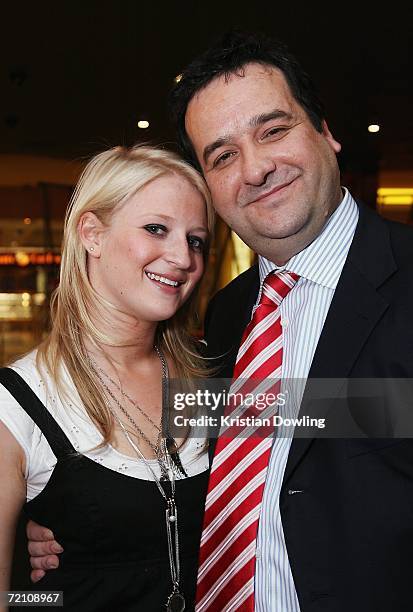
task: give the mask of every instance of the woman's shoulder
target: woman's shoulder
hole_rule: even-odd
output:
[[[9,365],[8,367],[14,370],[25,382],[38,397],[42,403],[47,404],[47,394],[55,391],[55,384],[45,365],[44,366],[39,358],[37,349],[34,350],[19,358]],[[2,393],[4,393],[4,389],[2,386]]]
[[[26,457],[26,465],[29,465],[29,459],[30,451],[35,435],[35,428],[34,423],[10,391],[0,383],[0,419],[24,450]],[[26,383],[34,390],[39,383],[40,377],[36,364],[36,350],[20,358],[8,366],[19,374]]]
[[[41,386],[42,376],[37,363],[37,350],[35,349],[29,353],[17,359],[13,362],[7,365],[7,367],[13,370],[35,391],[36,387]],[[0,394],[5,395],[6,391],[5,387],[1,384],[0,389]]]
[[[6,366],[12,369],[21,376],[21,378],[31,386],[32,386],[34,381],[38,381],[41,376],[38,368],[37,359],[37,349],[35,349],[30,352],[19,358]]]

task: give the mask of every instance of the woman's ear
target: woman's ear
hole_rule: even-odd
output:
[[[78,226],[78,233],[84,247],[91,257],[100,257],[101,249],[101,239],[105,227],[95,214],[91,212],[86,212],[81,217]]]

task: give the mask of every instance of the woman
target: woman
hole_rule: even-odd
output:
[[[40,591],[63,590],[65,610],[142,610],[147,611],[191,609],[194,596],[197,558],[208,465],[205,444],[189,437],[178,444],[165,430],[166,415],[162,411],[169,377],[186,378],[203,375],[205,367],[188,332],[195,288],[202,276],[207,255],[208,236],[213,224],[213,213],[207,189],[199,174],[173,154],[142,145],[129,150],[119,147],[97,155],[87,166],[75,191],[65,223],[60,283],[52,302],[52,327],[50,335],[36,350],[1,372],[0,411],[0,592],[8,589],[15,523],[23,504],[28,517],[50,528],[64,548],[58,569],[49,573],[34,586]]]

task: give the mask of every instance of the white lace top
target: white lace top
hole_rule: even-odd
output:
[[[56,390],[54,383],[50,377],[42,377],[36,366],[36,350],[27,355],[10,366],[17,371],[36,394],[52,415],[73,445],[76,450],[111,470],[122,472],[130,477],[148,480],[153,480],[153,475],[142,460],[122,454],[110,445],[97,450],[91,450],[102,441],[102,436],[85,412],[75,387],[68,374],[64,374],[64,383],[70,391],[71,403],[64,405]],[[24,451],[26,460],[27,500],[31,500],[41,492],[51,476],[57,460],[42,432],[6,389],[0,384],[0,419],[14,436]],[[203,447],[203,439],[189,438],[180,450],[180,458],[188,476],[194,476],[208,469],[208,452],[199,450]],[[160,471],[157,460],[149,460],[150,466],[159,477]]]

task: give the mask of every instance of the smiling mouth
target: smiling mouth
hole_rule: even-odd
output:
[[[274,187],[269,191],[265,193],[254,199],[251,203],[258,202],[262,201],[268,197],[276,194],[293,183],[295,179],[292,179],[292,180]]]
[[[146,276],[151,280],[154,280],[160,283],[173,287],[177,287],[182,284],[183,284],[183,281],[178,281],[170,279],[166,277],[155,274],[151,272],[145,271]]]

